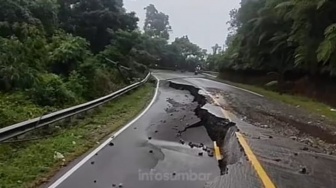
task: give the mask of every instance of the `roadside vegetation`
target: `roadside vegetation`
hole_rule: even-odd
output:
[[[190,41],[186,35],[175,39],[174,43],[168,44],[169,34],[172,28],[169,24],[169,16],[159,11],[152,5],[146,6],[147,16],[143,31],[140,30],[137,24],[138,20],[134,12],[127,12],[123,5],[122,1],[86,0],[3,0],[0,7],[0,128],[54,111],[88,101],[103,96],[140,79],[148,72],[148,67],[178,67],[187,69],[197,63],[205,62],[205,51]]]
[[[191,70],[197,65],[205,62],[206,51],[190,41],[188,36],[182,36],[169,43],[169,34],[172,30],[168,15],[158,11],[153,4],[146,7],[146,19],[142,31],[138,25],[138,19],[134,12],[127,12],[122,1],[104,0],[2,0],[0,7],[0,128],[101,97],[144,78],[150,67]],[[55,125],[37,130],[19,137],[18,140],[0,144],[0,187],[6,188],[29,187],[35,187],[46,181],[62,167],[96,145],[105,137],[124,125],[144,108],[152,96],[154,88],[150,83],[131,93],[111,102],[94,114],[83,114],[69,122],[60,122]]]
[[[4,143],[0,144],[0,184],[2,188],[35,187],[45,182],[61,168],[93,147],[98,145],[101,140],[124,125],[142,111],[148,104],[152,98],[154,93],[154,84],[148,83],[131,93],[112,101],[101,108],[90,116],[83,119],[72,120],[72,122],[62,123],[55,126],[52,131],[54,133],[48,135],[44,134],[44,136],[39,135],[39,139],[34,139],[20,142]]]
[[[253,0],[242,3],[241,8],[232,10],[230,14],[232,19],[227,23],[231,26],[231,31],[226,40],[225,49],[221,49],[219,45],[215,45],[213,54],[209,55],[207,62],[209,68],[217,70],[224,74],[230,74],[245,78],[232,81],[258,85],[263,87],[267,84],[273,86],[272,90],[282,93],[291,93],[303,95],[332,105],[336,105],[336,98],[332,95],[335,91],[336,61],[336,42],[335,38],[336,34],[336,17],[334,13],[336,9],[336,2],[332,0],[262,0],[252,1]],[[264,79],[260,83],[260,78]],[[231,79],[225,76],[225,79]]]

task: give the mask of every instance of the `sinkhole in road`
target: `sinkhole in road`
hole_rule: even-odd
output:
[[[187,131],[189,129],[202,126],[205,128],[208,135],[212,141],[216,142],[220,150],[221,158],[217,159],[220,170],[220,175],[225,175],[228,171],[227,165],[234,164],[238,162],[243,155],[242,149],[235,135],[238,130],[235,123],[225,118],[219,117],[213,114],[203,107],[208,103],[207,96],[203,95],[199,93],[200,89],[192,85],[183,84],[169,81],[169,87],[180,90],[185,90],[189,91],[194,98],[193,102],[195,102],[198,104],[194,111],[195,115],[201,120],[186,127],[181,131],[179,131],[180,134]]]

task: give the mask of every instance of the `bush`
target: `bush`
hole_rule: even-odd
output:
[[[90,88],[88,91],[88,92],[90,99],[94,99],[108,94],[120,88],[113,80],[115,75],[114,75],[106,69],[100,69],[100,68],[95,70],[95,75],[92,79],[89,84]]]
[[[37,104],[41,106],[49,106],[62,107],[75,104],[78,103],[77,97],[76,96],[72,91],[68,90],[66,86],[60,77],[56,75],[52,74],[44,74],[41,79],[40,83],[32,88],[30,94],[32,100]]]
[[[65,84],[67,89],[72,92],[76,94],[77,97],[79,97],[78,100],[82,102],[84,97],[84,95],[87,91],[89,89],[85,87],[85,83],[87,83],[87,79],[79,74],[77,71],[72,71],[70,74],[68,79],[66,83]]]
[[[13,124],[40,116],[45,113],[49,111],[48,109],[44,109],[34,104],[22,93],[14,93],[6,94],[0,93],[0,128],[3,127],[8,126]]]

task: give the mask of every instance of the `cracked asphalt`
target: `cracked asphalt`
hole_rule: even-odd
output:
[[[226,187],[264,187],[261,179],[246,155],[235,135],[237,129],[243,135],[251,149],[276,187],[309,187],[336,187],[336,157],[332,154],[334,137],[328,138],[329,130],[333,128],[331,124],[323,128],[323,121],[304,111],[268,100],[262,97],[251,94],[218,82],[207,79],[200,75],[195,76],[191,73],[184,73],[165,71],[154,71],[154,75],[160,80],[158,93],[153,104],[144,114],[88,160],[79,165],[80,160],[76,161],[67,169],[60,172],[43,187],[75,188],[80,187],[91,188],[124,187],[139,188],[204,187],[213,188]],[[206,99],[206,104],[201,106],[209,112],[215,119],[210,123],[206,123],[195,110],[200,107],[200,102],[186,89],[175,89],[169,86],[171,82],[182,85],[188,85],[200,89],[198,93]],[[220,132],[220,129],[213,132],[206,126],[192,126],[200,122],[211,125],[225,120],[221,108],[225,109],[236,126],[225,128],[225,137],[210,136],[215,132]],[[213,154],[214,150],[214,140],[219,142],[224,139],[220,147],[225,163],[218,162]],[[306,130],[302,122],[320,122],[320,126],[310,123],[314,128]],[[215,104],[208,93],[215,97],[220,104]],[[317,130],[323,130],[320,137],[316,134]],[[73,166],[77,166],[76,170],[70,170]],[[301,121],[300,125],[294,124]]]

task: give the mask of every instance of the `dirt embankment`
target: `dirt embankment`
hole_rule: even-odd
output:
[[[241,91],[231,92],[215,89],[211,89],[211,92],[215,94],[220,94],[228,104],[228,108],[241,118],[243,120],[256,126],[268,129],[269,128],[282,135],[289,137],[294,140],[305,143],[315,148],[321,149],[324,152],[330,154],[336,154],[336,124],[321,116],[307,112],[306,110],[299,107],[296,107],[279,102],[256,96]]]

